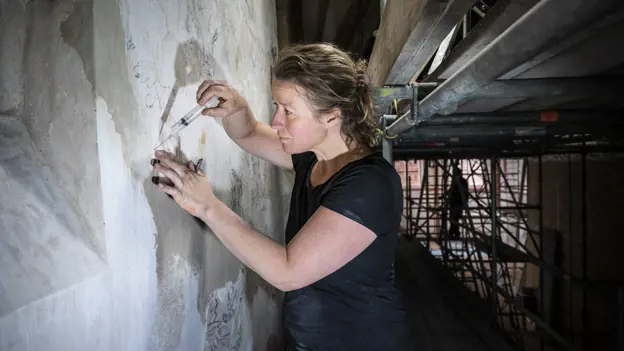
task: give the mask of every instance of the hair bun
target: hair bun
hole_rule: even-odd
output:
[[[358,89],[364,89],[368,90],[368,89],[371,84],[371,78],[367,73],[367,66],[365,61],[360,61],[356,63],[356,67],[357,85]]]
[[[368,89],[370,85],[371,81],[370,77],[366,74],[361,74],[363,75],[358,75],[358,79],[357,84],[358,88],[364,88]]]

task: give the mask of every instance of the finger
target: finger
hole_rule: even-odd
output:
[[[205,116],[215,117],[219,118],[223,118],[227,116],[229,111],[225,108],[221,107],[213,107],[211,108],[207,108],[203,109],[201,114]]]
[[[197,90],[196,95],[196,100],[199,102],[201,96],[205,91],[207,89],[211,86],[214,85],[220,85],[227,86],[227,85],[226,81],[220,80],[204,80],[200,85]]]
[[[169,195],[171,195],[176,202],[180,202],[182,199],[182,195],[181,191],[174,187],[172,187],[162,183],[161,182],[158,186],[159,189]]]
[[[196,172],[196,168],[197,169],[195,164],[191,161],[189,161],[188,165],[189,169],[190,169],[194,172]]]
[[[198,165],[200,165],[203,159],[199,159],[197,164],[195,164],[191,161],[190,160],[188,165],[191,170],[201,176],[205,176],[205,174],[201,168],[201,166],[198,167]]]
[[[167,178],[164,177],[154,176],[151,178],[153,184],[158,185],[161,183],[164,183],[165,185],[174,186],[173,182]]]
[[[200,158],[197,163],[194,167],[195,170],[198,174],[202,169],[203,158]]]
[[[178,173],[167,167],[162,165],[162,163],[160,164],[156,164],[154,167],[157,171],[161,173],[171,180],[176,187],[182,187],[183,181],[182,183],[182,178]]]
[[[170,153],[164,151],[158,150],[155,154],[157,158],[160,162],[159,163],[175,171],[179,176],[183,176],[188,168],[183,165],[179,163],[174,159],[174,155]]]
[[[207,88],[210,84],[209,81],[206,80],[201,83],[196,92],[196,99],[198,102],[202,94]]]
[[[223,85],[214,84],[207,87],[201,94],[198,100],[198,104],[205,105],[212,97],[216,96],[223,100],[227,101],[233,98],[233,94],[227,87]]]
[[[173,159],[175,158],[175,155],[170,152],[169,152],[165,150],[156,150],[155,153],[156,156],[167,157],[169,157]]]

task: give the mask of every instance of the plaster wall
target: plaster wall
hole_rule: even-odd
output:
[[[276,53],[274,1],[162,0],[95,0],[23,1],[0,0],[0,77],[0,266],[0,350],[261,350],[279,347],[280,294],[242,264],[222,246],[206,226],[182,210],[150,182],[153,174],[149,163],[160,132],[195,106],[195,91],[203,79],[225,79],[244,94],[259,119],[268,122],[271,116],[270,67]],[[182,161],[204,159],[203,167],[218,196],[260,231],[282,242],[290,187],[283,174],[265,162],[246,154],[226,136],[219,120],[202,117],[165,146]]]

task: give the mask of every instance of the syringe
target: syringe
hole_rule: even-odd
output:
[[[171,126],[169,132],[165,134],[164,138],[158,140],[163,140],[153,149],[155,150],[162,145],[172,137],[178,134],[198,117],[200,116],[202,111],[206,108],[215,107],[219,102],[219,98],[215,96],[210,99],[205,105],[198,105],[186,114],[179,120]]]

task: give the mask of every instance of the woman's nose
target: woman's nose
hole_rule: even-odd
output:
[[[284,125],[283,114],[278,111],[276,111],[273,116],[271,123],[271,127],[274,129],[280,129],[284,127]]]

